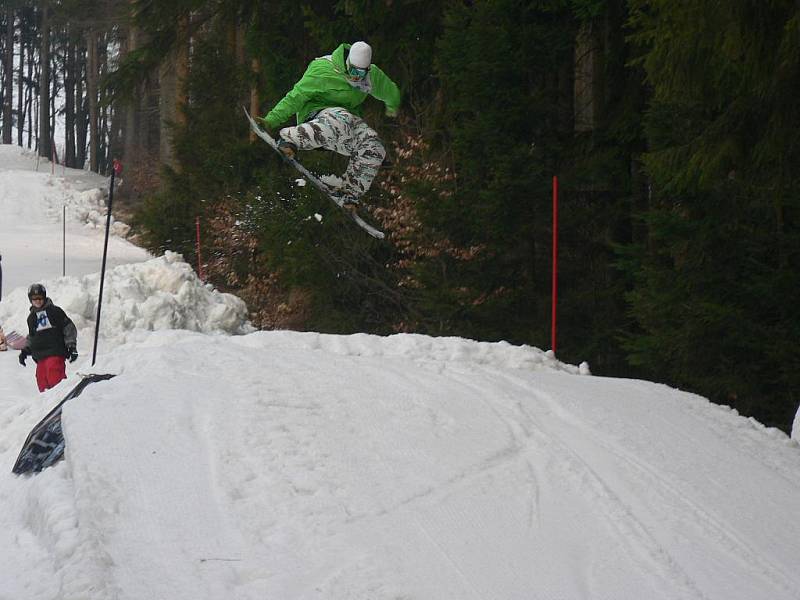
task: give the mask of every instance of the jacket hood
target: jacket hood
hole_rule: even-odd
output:
[[[345,57],[347,50],[348,52],[352,44],[346,43],[342,43],[334,50],[331,56],[332,61],[337,68],[339,70],[344,73],[346,70],[346,64]]]

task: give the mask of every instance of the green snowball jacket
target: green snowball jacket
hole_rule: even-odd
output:
[[[395,116],[400,104],[401,96],[398,86],[379,68],[373,64],[366,79],[356,86],[352,85],[346,77],[345,50],[349,50],[351,44],[341,44],[331,55],[314,59],[309,65],[304,75],[286,95],[265,117],[266,124],[273,129],[284,123],[294,114],[298,124],[302,123],[315,113],[325,108],[341,107],[361,117],[362,111],[361,106],[369,94],[385,103],[387,115]]]

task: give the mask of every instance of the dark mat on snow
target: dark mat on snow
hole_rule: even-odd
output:
[[[65,444],[62,430],[61,419],[62,407],[68,401],[80,395],[89,384],[113,378],[114,374],[93,374],[84,377],[67,395],[64,399],[45,416],[33,429],[27,438],[12,470],[14,474],[34,473],[52,465],[63,457]]]

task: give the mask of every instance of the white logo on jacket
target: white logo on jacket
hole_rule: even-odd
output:
[[[36,316],[37,317],[36,324],[36,332],[42,331],[53,328],[53,326],[49,320],[46,310],[37,311]]]

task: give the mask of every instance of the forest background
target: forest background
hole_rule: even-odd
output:
[[[41,156],[107,174],[114,158],[126,165],[120,195],[143,244],[154,251],[180,251],[209,282],[246,300],[256,326],[347,334],[410,332],[551,347],[551,178],[560,181],[558,357],[567,362],[589,361],[595,375],[642,377],[694,391],[788,432],[800,398],[800,152],[797,92],[800,88],[800,0],[539,0],[357,0],[323,1],[138,0],[8,1],[0,3],[2,142],[35,148]],[[400,85],[404,99],[399,119],[387,119],[379,102],[368,99],[365,116],[386,142],[395,167],[381,173],[366,200],[373,220],[388,232],[388,241],[376,241],[357,229],[314,189],[295,185],[296,175],[249,133],[241,106],[263,116],[301,76],[310,60],[360,38],[374,46],[374,61]],[[324,152],[307,152],[300,159],[314,171],[343,172],[347,160]],[[203,242],[199,258],[196,243],[198,222]]]

